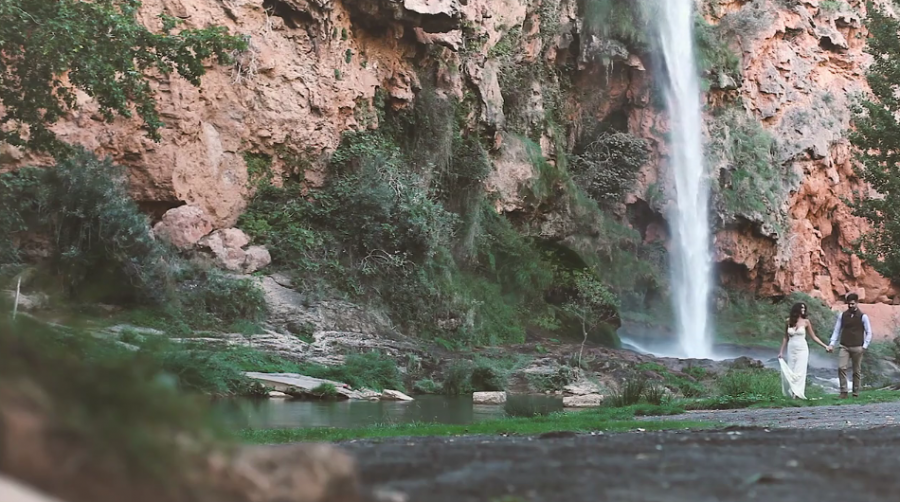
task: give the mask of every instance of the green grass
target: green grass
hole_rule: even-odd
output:
[[[813,393],[804,400],[781,397],[742,402],[736,400],[730,403],[719,398],[709,398],[683,403],[686,409],[699,410],[732,409],[743,408],[754,409],[769,408],[810,407],[840,405],[860,405],[900,401],[900,391],[873,390],[861,392],[859,397],[841,399],[834,394]]]
[[[531,435],[557,431],[590,432],[598,431],[619,432],[640,429],[651,431],[685,429],[706,429],[716,427],[709,423],[693,421],[639,421],[634,418],[638,415],[662,415],[678,413],[683,409],[676,407],[638,406],[623,408],[606,407],[587,411],[557,413],[531,418],[511,418],[492,420],[466,425],[451,425],[427,423],[416,423],[396,425],[374,425],[369,427],[348,429],[326,428],[242,430],[238,436],[247,443],[270,444],[306,441],[338,441],[368,438],[511,434],[516,435]]]
[[[779,408],[882,403],[900,400],[900,391],[863,391],[858,398],[842,400],[835,395],[823,395],[805,400],[796,400],[784,398],[764,398],[751,402],[731,401],[736,406],[723,406],[727,401],[720,397],[695,400],[682,400],[660,406],[645,403],[626,407],[615,407],[609,406],[585,411],[556,413],[530,418],[506,418],[465,425],[451,425],[428,423],[390,424],[348,429],[326,428],[241,430],[238,435],[244,442],[258,444],[271,444],[307,441],[339,441],[369,438],[450,436],[465,435],[492,435],[496,434],[529,435],[560,431],[585,432],[621,432],[639,429],[650,431],[689,429],[710,429],[718,427],[707,422],[686,420],[636,420],[637,416],[671,416],[683,413],[685,409],[706,410],[737,408]]]

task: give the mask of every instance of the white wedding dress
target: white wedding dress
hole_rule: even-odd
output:
[[[786,397],[795,397],[806,400],[805,393],[806,380],[809,355],[809,349],[806,337],[806,330],[803,326],[798,328],[789,327],[787,330],[789,338],[783,360],[779,359],[781,370],[782,387],[783,393]]]

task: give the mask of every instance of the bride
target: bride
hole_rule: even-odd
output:
[[[824,348],[828,346],[816,336],[808,319],[807,306],[803,303],[797,303],[792,307],[782,342],[781,348],[778,357],[781,368],[782,391],[784,395],[795,398],[806,399],[805,390],[809,350],[806,338],[808,332],[813,340]],[[787,361],[784,360],[785,350],[787,348]]]

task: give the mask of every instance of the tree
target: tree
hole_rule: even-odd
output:
[[[900,80],[900,21],[889,16],[870,1],[867,5],[868,11],[867,26],[869,31],[868,50],[875,60],[867,72],[867,80],[873,95],[863,101],[856,107],[854,120],[855,130],[850,137],[852,144],[859,150],[857,173],[878,195],[873,197],[865,194],[858,195],[851,205],[854,214],[864,218],[872,225],[873,229],[862,237],[856,245],[855,252],[883,275],[895,279],[900,279],[900,123],[897,118],[900,111],[897,84]]]
[[[603,323],[615,319],[619,302],[613,293],[591,273],[580,271],[573,274],[576,295],[562,306],[564,310],[575,317],[581,324],[583,338],[578,357],[579,368],[582,363],[583,350],[590,332]]]
[[[135,18],[141,3],[136,0],[3,0],[0,4],[0,141],[49,153],[59,153],[64,146],[49,128],[76,106],[76,90],[80,90],[95,99],[105,120],[112,121],[116,116],[131,117],[136,110],[151,138],[158,141],[161,122],[157,112],[156,102],[146,75],[153,70],[167,76],[174,72],[197,86],[205,72],[204,62],[214,57],[222,64],[230,63],[232,51],[248,48],[244,37],[229,35],[226,28],[214,26],[202,29],[185,29],[173,34],[180,20],[161,14],[163,33],[152,33]]]

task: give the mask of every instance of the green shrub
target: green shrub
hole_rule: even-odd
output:
[[[620,408],[633,407],[645,402],[644,406],[656,407],[668,404],[669,400],[669,396],[666,388],[658,383],[653,383],[642,377],[625,380],[618,390],[614,391],[609,398],[605,401],[605,405],[611,407]]]
[[[576,369],[569,366],[559,366],[555,372],[551,373],[530,373],[526,375],[530,386],[534,389],[540,392],[544,392],[561,390],[578,379],[578,374]]]
[[[643,396],[644,400],[649,404],[658,406],[664,404],[668,399],[668,395],[666,391],[666,388],[660,385],[651,383],[644,389]]]
[[[513,226],[509,220],[500,215],[488,204],[481,204],[481,224],[482,230],[475,241],[475,248],[478,259],[475,271],[493,279],[500,285],[505,294],[514,294],[526,302],[537,302],[543,293],[551,284],[554,279],[552,270],[540,251],[534,239],[523,237]]]
[[[849,5],[845,1],[833,0],[823,0],[819,5],[820,10],[827,12],[837,12],[849,9]]]
[[[214,349],[208,348],[206,350],[215,351],[219,360],[233,367],[242,372],[249,371],[268,373],[300,373],[302,369],[300,365],[294,362],[286,360],[276,355],[260,351],[249,346],[236,346],[232,345],[225,348]]]
[[[658,15],[656,2],[649,0],[585,0],[583,4],[586,31],[602,38],[610,38],[626,42],[634,48],[644,48],[648,45],[650,40],[648,35],[651,31],[650,23],[654,15]]]
[[[187,335],[191,328],[221,328],[239,321],[261,321],[265,314],[264,299],[261,290],[248,279],[235,279],[184,260],[172,249],[151,235],[149,223],[129,194],[124,170],[107,159],[99,160],[90,152],[73,148],[71,154],[60,159],[52,168],[24,168],[0,176],[0,232],[12,237],[0,245],[0,259],[14,261],[19,257],[13,240],[27,234],[48,238],[50,255],[45,266],[50,274],[59,278],[59,284],[70,299],[80,302],[106,301],[121,304],[133,303],[154,306],[159,310],[154,325],[173,334]],[[19,201],[14,205],[7,205],[8,200]]]
[[[152,358],[158,364],[161,371],[173,378],[180,389],[192,392],[214,395],[250,395],[255,394],[255,386],[243,374],[241,368],[228,359],[228,355],[204,348],[196,348],[171,346],[164,349],[149,349],[141,352]]]
[[[443,384],[442,389],[444,394],[451,395],[457,395],[472,393],[471,383],[470,379],[472,371],[471,363],[467,361],[454,361],[446,370],[443,376]]]
[[[734,38],[720,26],[709,25],[702,16],[695,16],[694,28],[695,43],[699,69],[704,76],[707,87],[711,84],[710,80],[725,76],[731,77],[735,82],[739,82],[742,76],[741,59],[729,46],[729,40]]]
[[[586,193],[599,202],[608,203],[618,202],[632,187],[640,169],[649,161],[649,150],[646,140],[626,133],[616,132],[610,133],[606,132],[584,140],[584,144],[572,158],[572,169],[575,174],[575,180]]]
[[[374,98],[379,130],[347,133],[328,162],[328,179],[322,187],[302,192],[299,184],[289,179],[280,187],[261,185],[238,224],[257,242],[266,245],[272,254],[274,267],[290,272],[307,295],[342,295],[385,310],[397,327],[452,348],[522,342],[526,328],[538,318],[555,317],[564,298],[553,293],[565,289],[564,277],[570,266],[550,264],[541,240],[526,236],[531,230],[526,224],[514,225],[509,217],[498,213],[484,192],[483,182],[492,167],[480,126],[467,123],[474,101],[468,97],[460,103],[438,95],[431,80],[423,76],[423,87],[411,109],[392,110],[382,92]],[[525,137],[517,137],[539,174],[530,188],[536,204],[555,202],[572,185],[561,152],[554,166],[544,157],[539,145]],[[598,262],[596,268],[631,277],[625,267],[610,267]],[[609,253],[622,247],[611,238],[602,252]],[[583,225],[586,235],[598,232],[592,221]],[[616,343],[613,327],[603,340]]]
[[[706,388],[701,384],[695,382],[685,381],[681,381],[678,386],[678,390],[684,398],[700,398],[706,394]]]
[[[483,200],[465,208],[467,235],[456,241],[456,230],[463,225],[458,215],[446,209],[439,197],[445,197],[447,205],[456,205],[450,191],[478,190],[490,164],[486,152],[474,136],[450,140],[448,171],[434,178],[440,190],[430,191],[424,178],[412,169],[419,161],[405,154],[388,132],[407,129],[405,121],[387,121],[386,131],[348,134],[330,161],[331,177],[322,189],[311,192],[308,200],[296,196],[297,187],[289,184],[281,188],[262,186],[238,224],[255,239],[270,248],[275,266],[292,271],[307,289],[327,288],[386,307],[397,324],[424,337],[448,339],[461,344],[489,344],[522,341],[524,335],[527,307],[543,303],[543,292],[553,280],[533,242],[519,234],[508,221]],[[434,319],[449,319],[458,326],[445,333],[436,329]],[[413,122],[427,124],[436,117],[417,117]],[[460,263],[456,262],[450,249],[459,249]]]
[[[435,382],[431,379],[422,379],[414,382],[413,389],[415,393],[422,394],[440,394],[442,389],[441,390],[441,385]]]
[[[778,399],[782,397],[782,386],[779,372],[771,370],[730,370],[716,380],[715,384],[719,395],[756,400],[758,401]]]
[[[270,180],[273,174],[271,169],[272,159],[269,155],[260,153],[246,152],[243,155],[247,169],[248,179],[251,184],[264,183]]]
[[[313,396],[317,397],[321,399],[332,399],[337,398],[338,394],[337,388],[333,384],[327,383],[323,383],[308,392]]]
[[[505,390],[506,386],[504,375],[500,374],[495,368],[488,366],[478,366],[472,369],[470,380],[473,391],[501,391]]]
[[[614,407],[625,407],[637,404],[642,400],[648,387],[648,383],[646,379],[640,378],[630,379],[625,381],[618,390],[614,391],[607,402],[610,405]]]
[[[192,324],[196,326],[224,327],[239,321],[257,322],[264,319],[266,310],[265,298],[262,291],[252,279],[228,277],[221,272],[214,270],[199,271],[190,278],[181,282],[179,295],[184,316],[193,320]]]
[[[732,107],[718,110],[710,127],[712,140],[710,147],[713,154],[724,160],[725,168],[719,173],[719,183],[714,188],[717,204],[728,220],[740,215],[751,221],[766,223],[780,228],[786,216],[781,209],[788,190],[785,183],[791,176],[786,167],[780,165],[775,157],[776,141],[757,120],[738,107]]]
[[[0,199],[19,201],[14,207],[4,205],[0,229],[8,235],[29,232],[52,237],[50,265],[70,295],[89,295],[98,299],[130,297],[160,302],[171,289],[167,250],[151,236],[148,222],[128,194],[124,170],[107,159],[100,160],[84,149],[75,149],[72,155],[64,157],[52,168],[26,168],[0,175]],[[14,253],[7,249],[6,257],[11,258]]]
[[[353,354],[346,356],[343,364],[338,366],[325,366],[307,363],[299,365],[296,372],[316,378],[326,379],[346,383],[356,390],[365,388],[380,391],[386,389],[405,390],[397,365],[392,359],[376,352],[362,354]]]

